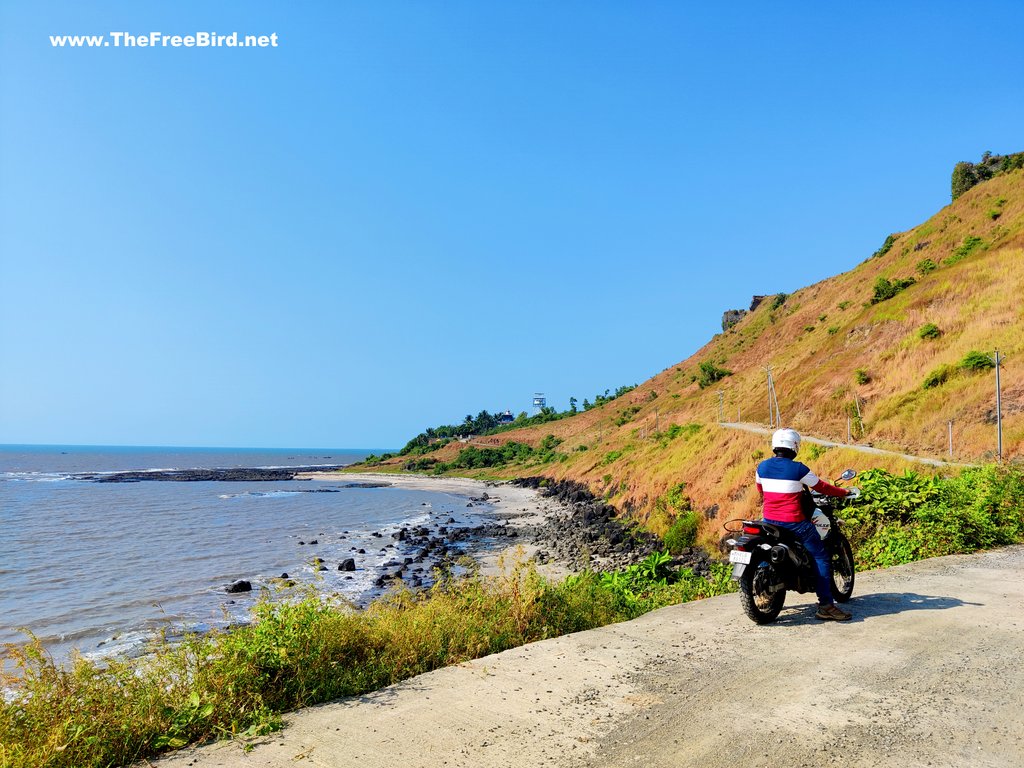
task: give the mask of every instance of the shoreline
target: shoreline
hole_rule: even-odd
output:
[[[471,503],[481,501],[492,506],[491,514],[496,520],[496,525],[470,529],[481,535],[469,555],[480,564],[481,574],[493,576],[502,573],[502,566],[516,560],[533,561],[539,573],[547,578],[559,579],[586,569],[605,571],[621,570],[641,561],[664,546],[660,538],[629,521],[620,519],[616,509],[593,495],[584,484],[568,480],[556,481],[538,477],[523,478],[500,482],[442,476],[396,475],[381,473],[360,473],[359,477],[374,483],[387,484],[412,490],[433,491],[468,497]],[[670,561],[673,567],[689,567],[695,575],[708,576],[712,559],[700,546],[693,546],[683,550]],[[490,548],[480,547],[480,539],[488,538],[485,528],[500,532],[504,528],[512,530],[504,535],[511,540],[507,545]],[[316,481],[334,481],[340,473],[311,472],[297,475],[296,479]]]
[[[467,552],[479,565],[481,574],[488,576],[499,575],[503,565],[511,563],[517,558],[527,561],[546,551],[535,539],[543,528],[556,520],[559,516],[572,513],[569,506],[550,498],[543,497],[536,489],[517,486],[509,482],[496,483],[469,478],[431,477],[420,475],[396,475],[384,473],[359,473],[358,480],[412,490],[448,493],[466,498],[468,503],[476,503],[481,500],[492,508],[490,512],[496,523],[514,530],[515,534],[507,545]],[[554,579],[563,578],[575,571],[569,564],[560,560],[541,557],[536,568],[543,576]],[[336,482],[340,476],[351,477],[343,473],[314,471],[296,474],[295,480],[325,481]]]

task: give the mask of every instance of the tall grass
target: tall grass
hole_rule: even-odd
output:
[[[308,594],[289,600],[263,598],[255,608],[253,624],[230,631],[190,636],[179,642],[155,641],[147,656],[135,661],[113,660],[101,664],[78,657],[66,668],[57,665],[36,640],[24,646],[7,645],[1,682],[13,692],[0,706],[0,767],[5,768],[89,768],[121,765],[184,745],[232,735],[257,736],[281,727],[281,714],[300,707],[375,690],[424,672],[546,638],[625,620],[653,607],[729,590],[726,577],[707,582],[689,577],[645,594],[643,601],[625,600],[621,592],[602,587],[600,577],[588,572],[560,584],[543,579],[532,566],[518,561],[500,575],[441,579],[428,593],[394,592],[361,611]]]

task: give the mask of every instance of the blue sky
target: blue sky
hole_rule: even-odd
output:
[[[722,311],[747,305],[752,294],[788,291],[855,266],[892,232],[910,228],[949,202],[949,175],[956,161],[1024,149],[1024,49],[1011,31],[1024,28],[1024,5],[1016,2],[819,3],[551,2],[7,2],[0,3],[0,442],[220,446],[393,447],[427,426],[487,410],[527,410],[536,390],[557,407],[619,385],[637,383],[688,356],[718,330]],[[52,48],[49,35],[117,32],[278,34],[279,47],[266,49]]]

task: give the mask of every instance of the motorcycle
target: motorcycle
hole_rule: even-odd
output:
[[[814,592],[817,575],[816,563],[792,531],[761,521],[742,520],[742,529],[729,531],[743,534],[725,541],[730,547],[729,560],[733,565],[733,579],[739,582],[741,602],[746,616],[758,624],[767,624],[776,620],[785,602],[787,590],[793,590],[799,593]],[[850,497],[832,497],[805,490],[814,509],[811,519],[821,536],[832,565],[832,592],[836,602],[845,603],[852,597],[855,578],[852,549],[841,529],[842,522],[837,516],[838,510],[850,502]],[[856,478],[856,471],[848,469],[834,482],[838,484]]]

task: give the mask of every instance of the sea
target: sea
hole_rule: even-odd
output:
[[[79,475],[134,470],[306,467],[349,464],[363,459],[369,452],[349,449],[325,450],[48,446],[4,445],[0,447],[0,644],[26,642],[32,633],[60,663],[77,652],[88,658],[138,655],[156,634],[172,637],[245,623],[260,593],[275,586],[282,575],[325,594],[336,594],[360,606],[382,592],[374,583],[399,550],[384,548],[398,528],[456,520],[450,527],[478,525],[491,520],[492,507],[450,493],[391,487],[350,487],[361,478],[349,475],[335,481],[155,481],[107,483],[81,479]],[[229,595],[225,588],[239,579],[251,582],[252,592]],[[338,571],[338,565],[349,556],[356,559],[356,571]]]

